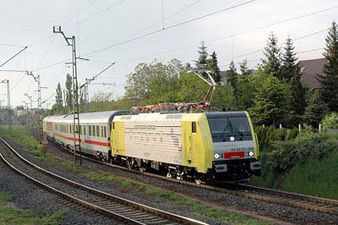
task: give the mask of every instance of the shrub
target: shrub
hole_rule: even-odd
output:
[[[329,114],[328,114],[323,118],[322,123],[323,124],[325,128],[332,129],[338,129],[338,114],[337,112],[333,112]]]
[[[259,126],[255,128],[259,141],[259,145],[264,149],[265,148],[270,148],[273,142],[277,141],[281,141],[292,140],[296,138],[298,134],[299,133],[297,128],[291,129],[286,129],[284,128],[280,129],[276,129],[276,128],[272,126],[266,127]]]
[[[289,141],[277,141],[272,144],[272,150],[268,157],[268,165],[274,172],[279,174],[289,170],[291,168],[297,163],[302,163],[311,158],[319,160],[333,152],[338,152],[338,134],[324,134],[326,133],[316,134],[314,133],[310,135],[299,135],[296,139]]]

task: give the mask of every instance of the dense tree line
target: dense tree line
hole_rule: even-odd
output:
[[[208,85],[191,71],[195,70],[207,78],[206,70],[210,71],[213,78],[217,84],[216,90],[213,96],[212,104],[219,110],[246,110],[250,112],[256,124],[261,124],[277,126],[281,124],[292,127],[304,122],[316,126],[328,112],[338,112],[338,34],[336,25],[333,21],[328,33],[324,55],[326,62],[322,73],[317,76],[322,88],[318,90],[311,90],[301,80],[302,72],[292,39],[288,37],[283,47],[279,45],[276,37],[272,32],[269,37],[261,61],[256,70],[249,69],[246,60],[241,62],[238,71],[233,60],[231,61],[225,77],[221,77],[216,51],[209,55],[206,44],[202,42],[198,50],[198,56],[194,68],[190,63],[184,64],[175,58],[166,64],[156,61],[148,64],[144,63],[137,65],[134,71],[128,75],[125,95],[119,99],[112,99],[109,94],[99,93],[95,95],[90,104],[89,111],[95,111],[121,109],[127,109],[134,106],[173,102],[201,102],[208,89]],[[59,83],[56,90],[56,102],[52,109],[52,113],[71,113],[72,97],[72,82],[71,77],[68,73],[65,85],[66,90],[63,94]],[[82,105],[81,110],[86,110]]]

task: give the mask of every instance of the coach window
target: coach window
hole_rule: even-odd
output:
[[[72,134],[72,129],[70,124],[69,127],[69,133]]]
[[[100,126],[98,125],[96,125],[96,131],[97,137],[100,137]]]
[[[104,126],[101,126],[101,137],[104,137],[104,133],[103,130]]]
[[[107,135],[107,127],[105,125],[103,129],[104,131],[104,136],[106,139]]]
[[[88,128],[89,132],[89,136],[93,136],[92,135],[91,125],[89,125],[89,130]]]
[[[80,129],[79,130],[81,136],[82,134],[82,125],[80,125]]]
[[[96,136],[95,133],[95,125],[92,125],[92,136]]]
[[[192,122],[192,133],[196,133],[196,122]]]
[[[83,135],[86,135],[86,125],[83,125]]]

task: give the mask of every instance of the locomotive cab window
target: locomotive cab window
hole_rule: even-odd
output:
[[[196,122],[192,122],[192,133],[196,133],[196,129],[197,131],[196,126]]]

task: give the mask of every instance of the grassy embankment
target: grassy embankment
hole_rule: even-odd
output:
[[[14,205],[12,202],[13,198],[13,195],[6,193],[0,191],[0,225],[7,225],[11,224],[20,225],[55,225],[60,224],[60,223],[64,217],[64,215],[68,212],[64,211],[59,211],[48,217],[41,218],[35,212],[27,210],[23,210],[16,207]]]
[[[244,215],[232,212],[228,212],[223,209],[207,203],[196,200],[175,192],[147,185],[124,177],[120,177],[104,172],[89,168],[74,165],[73,162],[64,161],[47,154],[46,159],[56,167],[61,167],[77,173],[79,176],[87,178],[87,179],[99,182],[103,184],[112,185],[122,192],[130,192],[147,199],[151,199],[156,202],[161,202],[166,201],[178,206],[176,208],[185,208],[192,211],[195,215],[200,215],[223,222],[235,224],[246,224],[251,225],[268,224],[267,222],[258,220]],[[39,143],[31,137],[31,136],[22,126],[13,127],[14,132],[10,136],[7,131],[2,130],[2,135],[10,138],[14,141],[26,148],[38,157],[42,158],[42,149]]]
[[[338,163],[338,134],[318,134],[310,132],[304,132],[293,140],[277,141],[272,143],[269,149],[265,149],[261,152],[262,168],[262,177],[255,177],[251,179],[250,183],[254,185],[278,189],[286,191],[322,197],[338,199],[338,175],[337,171]]]

